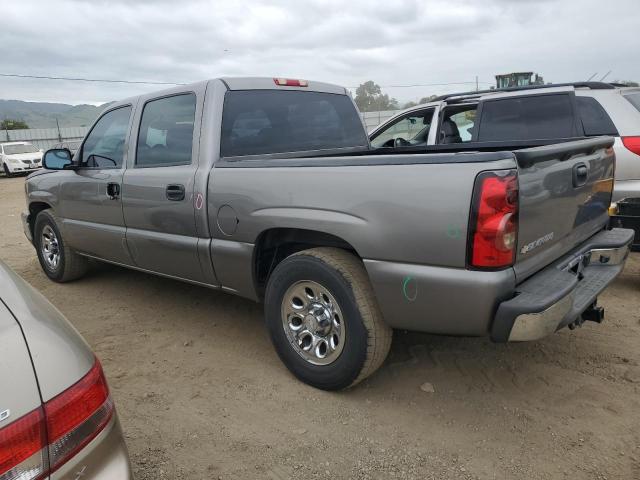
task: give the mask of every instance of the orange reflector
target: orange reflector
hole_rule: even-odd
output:
[[[276,85],[280,86],[303,87],[308,87],[308,81],[306,80],[293,79],[281,78],[274,78],[274,81]]]

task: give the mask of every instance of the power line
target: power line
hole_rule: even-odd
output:
[[[73,77],[68,77],[41,75],[36,75],[0,73],[0,77],[23,78],[31,79],[50,80],[77,81],[86,82],[109,83],[136,84],[163,85],[185,85],[185,83],[175,82],[143,81],[124,80],[114,79],[104,79]],[[425,87],[440,86],[463,85],[477,85],[478,83],[487,84],[492,84],[492,82],[479,81],[474,81],[451,82],[437,83],[417,84],[395,85],[381,85],[380,88],[404,88]],[[346,87],[352,89],[358,88],[357,86]]]
[[[467,84],[472,85],[476,85],[475,79],[474,81],[454,82],[438,83],[420,84],[398,85],[378,85],[382,88],[404,88],[421,87],[440,86],[461,85],[465,85]],[[478,81],[477,83],[488,84],[493,84],[492,82]],[[347,87],[348,88],[359,88],[354,86]]]
[[[68,77],[46,76],[0,73],[0,77],[25,78],[32,79],[55,80],[77,81],[86,82],[114,83],[133,84],[165,85],[185,85],[185,83],[166,82],[150,81],[134,81],[126,80],[104,79],[99,79]]]

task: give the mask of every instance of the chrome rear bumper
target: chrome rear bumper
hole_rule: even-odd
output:
[[[633,230],[614,229],[598,233],[575,251],[546,268],[516,287],[517,295],[499,305],[492,329],[492,339],[499,342],[512,341],[528,341],[542,338],[565,326],[574,324],[586,310],[595,304],[597,297],[618,275],[622,270],[633,239]]]

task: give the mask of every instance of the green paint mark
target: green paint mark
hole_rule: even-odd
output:
[[[404,296],[407,301],[412,302],[416,300],[418,292],[417,285],[414,279],[410,276],[406,276],[403,280],[402,285],[402,291]]]

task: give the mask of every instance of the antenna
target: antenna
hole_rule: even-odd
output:
[[[587,81],[591,81],[598,73],[599,72],[595,72],[592,76],[587,79]]]
[[[610,70],[599,80],[602,81],[611,73],[611,70]]]

